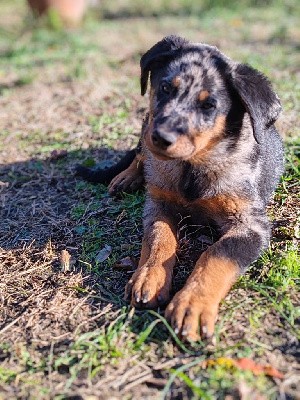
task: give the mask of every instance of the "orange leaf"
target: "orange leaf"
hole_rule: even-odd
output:
[[[279,371],[275,368],[269,365],[264,367],[264,373],[268,376],[275,377],[273,378],[283,379],[284,377],[284,375]]]
[[[263,366],[248,358],[242,358],[235,361],[237,367],[243,370],[247,370],[251,371],[254,375],[265,374],[265,375],[281,379],[283,379],[284,375],[272,366]]]
[[[252,359],[246,358],[242,358],[237,360],[236,361],[236,366],[241,369],[244,370],[249,370],[255,374],[256,375],[260,374],[263,372],[263,368],[258,364],[253,361]]]

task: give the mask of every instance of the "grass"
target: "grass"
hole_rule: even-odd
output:
[[[299,30],[296,20],[297,3],[265,2],[258,5],[252,1],[226,3],[225,9],[222,2],[156,1],[146,6],[141,2],[133,0],[127,3],[102,1],[100,9],[91,10],[81,29],[64,31],[53,15],[49,20],[34,22],[26,13],[25,4],[16,6],[16,2],[3,2],[0,26],[0,133],[1,141],[0,202],[1,206],[0,243],[1,302],[0,323],[0,397],[38,399],[91,398],[190,398],[194,399],[235,398],[296,398],[298,389],[299,293],[299,206],[300,152],[299,129],[299,87],[295,66],[300,58],[297,49]],[[142,53],[163,36],[171,33],[178,33],[192,40],[213,43],[234,59],[249,63],[269,75],[282,101],[285,110],[277,126],[284,136],[286,148],[286,170],[268,212],[274,225],[271,246],[238,282],[222,304],[216,328],[216,347],[182,343],[165,320],[161,311],[138,311],[130,308],[123,299],[124,288],[134,268],[119,268],[120,260],[128,257],[134,265],[139,256],[142,234],[143,193],[125,194],[118,198],[109,198],[106,186],[96,186],[76,179],[73,174],[75,163],[108,166],[136,143],[148,99],[141,99],[139,93],[139,58]],[[174,277],[174,287],[180,288],[194,264],[191,258],[192,239],[186,236]],[[239,368],[233,361],[247,357],[262,366],[271,365],[285,375],[283,379]],[[72,272],[62,272],[59,257],[65,248],[71,254]],[[99,254],[109,246],[110,250],[101,262]]]

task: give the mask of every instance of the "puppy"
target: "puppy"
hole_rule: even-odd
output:
[[[140,144],[127,161],[127,168],[112,180],[109,189],[111,193],[138,187],[145,178],[146,190],[146,202],[144,210],[144,234],[139,265],[126,287],[126,295],[135,307],[154,308],[168,304],[165,313],[176,333],[188,340],[206,339],[212,336],[220,302],[237,279],[268,245],[270,237],[270,227],[265,209],[283,171],[283,151],[281,138],[273,125],[281,110],[280,101],[265,76],[249,66],[234,62],[214,47],[198,43],[192,43],[180,37],[168,36],[153,46],[141,59],[141,94],[145,95],[150,75],[150,100],[149,111],[144,121]],[[177,227],[181,217],[187,218],[191,224],[210,225],[216,230],[218,238],[215,243],[202,253],[184,287],[170,300],[172,273],[176,259],[177,241]],[[86,169],[81,171],[88,180],[103,181],[106,171],[91,171]]]

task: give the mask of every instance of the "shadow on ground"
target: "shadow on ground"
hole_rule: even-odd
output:
[[[11,340],[12,336],[19,340],[37,339],[47,341],[51,337],[66,335],[82,325],[84,331],[92,327],[87,321],[111,302],[120,307],[125,304],[122,297],[128,276],[128,272],[113,272],[111,277],[109,265],[94,262],[94,258],[105,244],[112,244],[113,250],[117,240],[122,241],[122,233],[113,219],[119,216],[119,226],[126,210],[121,200],[108,197],[105,186],[88,184],[74,176],[74,167],[77,161],[86,159],[92,155],[104,161],[114,160],[122,156],[122,152],[102,148],[68,153],[61,158],[56,155],[45,160],[31,160],[1,166],[0,173],[1,190],[0,195],[1,212],[0,237],[1,303],[3,307],[0,316],[0,333]],[[63,273],[59,256],[62,250],[67,250],[71,255],[71,272]],[[140,226],[136,219],[135,235],[140,235]],[[113,245],[110,234],[115,236]],[[51,332],[47,331],[51,326]]]
[[[112,150],[104,148],[86,151],[76,151],[69,153],[59,153],[53,152],[53,157],[44,160],[34,159],[0,166],[1,196],[1,205],[0,246],[7,250],[22,248],[34,243],[35,247],[45,246],[50,240],[58,246],[63,248],[67,246],[78,247],[78,237],[73,232],[77,222],[72,219],[71,211],[80,201],[87,204],[92,200],[90,191],[91,185],[87,184],[85,188],[81,178],[75,176],[75,165],[80,163],[80,159],[85,160],[93,154],[104,162],[111,163],[122,156],[125,152]],[[86,191],[80,189],[88,189]]]
[[[58,338],[82,327],[84,330],[93,328],[87,321],[92,318],[94,324],[96,320],[95,316],[108,305],[117,310],[128,304],[123,299],[124,288],[138,261],[142,235],[142,223],[143,193],[121,195],[117,198],[109,197],[105,185],[96,185],[85,182],[74,174],[76,164],[82,160],[99,159],[102,166],[112,164],[125,153],[104,148],[68,152],[53,152],[51,157],[43,160],[33,159],[1,166],[0,179],[1,185],[0,200],[1,208],[0,241],[1,287],[3,295],[3,311],[0,322],[0,333],[12,334],[14,330],[16,340],[27,339],[49,340],[49,326],[53,337]],[[212,241],[212,232],[194,227],[194,232],[187,232],[184,220],[180,229],[181,236],[178,263],[174,276],[174,291],[182,287],[196,260]],[[62,269],[61,255],[63,250],[67,250],[71,256],[70,271],[66,273]],[[129,265],[114,268],[124,258],[130,260]],[[110,249],[105,257],[107,245]],[[190,251],[194,245],[197,251]]]

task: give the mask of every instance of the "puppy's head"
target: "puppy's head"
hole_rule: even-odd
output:
[[[146,93],[149,74],[151,79],[150,100],[150,114],[149,125],[145,135],[146,144],[150,151],[159,158],[164,159],[200,160],[226,138],[232,141],[238,139],[244,113],[249,112],[253,128],[253,133],[257,142],[263,141],[264,132],[276,119],[280,111],[280,103],[266,78],[255,70],[245,65],[235,63],[221,53],[214,47],[201,44],[194,44],[176,36],[169,36],[151,48],[141,59],[141,87],[142,95]]]

